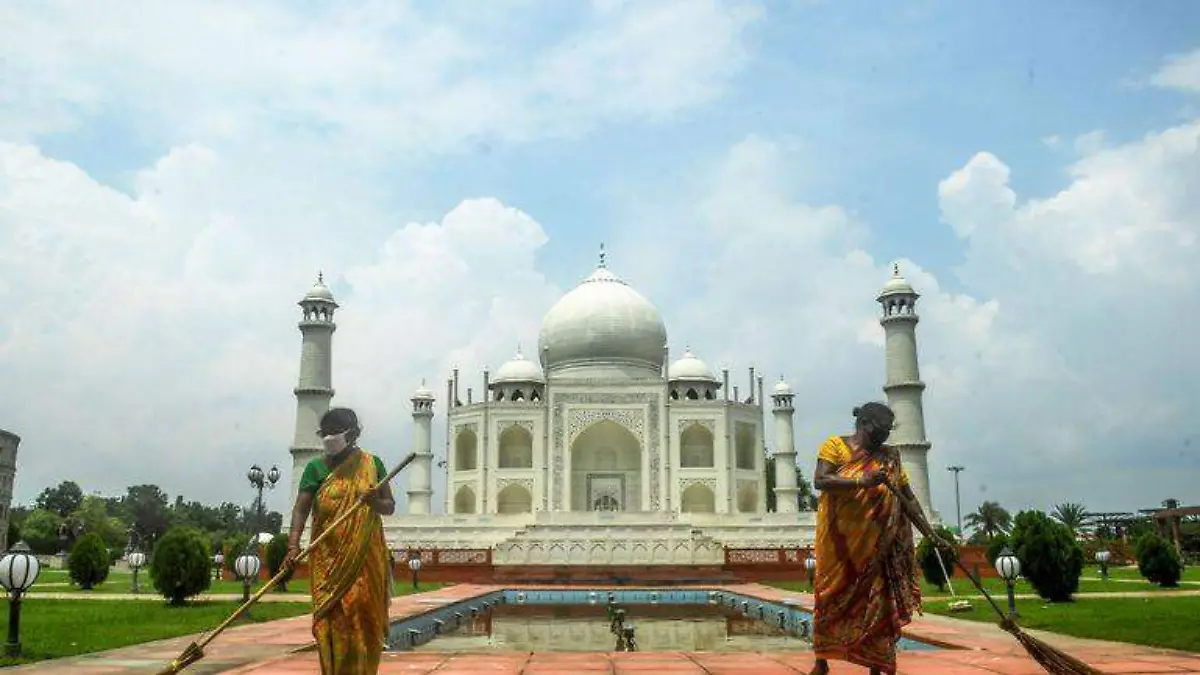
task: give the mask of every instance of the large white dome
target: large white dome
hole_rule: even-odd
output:
[[[664,360],[664,349],[667,339],[664,322],[654,305],[626,283],[601,266],[578,286],[564,296],[548,311],[543,320],[539,338],[539,348],[545,360],[547,373],[578,366],[601,365],[631,366],[638,370],[645,369],[650,374],[660,373]]]

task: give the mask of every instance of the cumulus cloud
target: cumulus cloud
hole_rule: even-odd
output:
[[[1172,56],[1165,60],[1160,69],[1151,76],[1150,82],[1153,86],[1191,93],[1200,93],[1200,48],[1191,52]]]

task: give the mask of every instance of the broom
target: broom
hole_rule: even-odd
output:
[[[266,593],[285,578],[296,563],[308,557],[314,546],[338,527],[341,523],[354,514],[358,507],[366,504],[370,491],[361,497],[356,505],[349,509],[326,527],[320,535],[310,542],[308,546],[297,554],[290,564],[285,566],[256,593],[215,629],[191,644],[163,670],[158,671],[157,675],[174,675],[204,657],[204,648],[261,598]],[[374,486],[372,490],[390,482],[396,475],[416,459],[416,453],[410,453],[402,462]]]
[[[1103,672],[1056,648],[1026,633],[1011,619],[1004,612],[976,578],[971,573],[959,559],[957,565],[1001,618],[1000,627],[1015,637],[1030,656],[1052,675],[1105,675]],[[950,545],[939,538],[926,520],[919,506],[913,503],[889,480],[885,479],[884,483],[898,499],[909,519],[922,534],[932,540],[936,548]]]

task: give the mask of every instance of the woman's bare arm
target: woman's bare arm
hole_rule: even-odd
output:
[[[817,467],[814,474],[813,487],[823,491],[833,489],[857,489],[869,484],[861,478],[848,478],[836,475],[837,467],[826,460],[818,460]]]

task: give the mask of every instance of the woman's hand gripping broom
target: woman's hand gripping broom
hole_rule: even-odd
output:
[[[1106,675],[1102,672],[1068,654],[1026,633],[1010,619],[963,563],[960,559],[956,564],[988,602],[1001,619],[1000,627],[1014,636],[1023,646],[1028,654],[1052,675]],[[950,544],[939,538],[925,518],[920,508],[889,480],[885,480],[885,484],[898,500],[911,523],[926,537],[931,539],[935,549],[942,547],[950,548]]]
[[[416,459],[416,453],[411,453],[369,491],[362,496],[356,506],[348,510],[327,526],[321,534],[309,543],[308,547],[302,550],[256,593],[215,629],[191,644],[163,670],[159,671],[157,675],[174,675],[204,657],[204,648],[265,594],[284,579],[297,563],[307,558],[315,545],[333,531],[359,508],[365,505],[374,490],[390,481]]]

